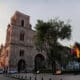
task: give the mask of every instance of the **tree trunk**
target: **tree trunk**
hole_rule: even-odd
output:
[[[55,74],[56,72],[56,64],[54,60],[52,63],[52,73]]]

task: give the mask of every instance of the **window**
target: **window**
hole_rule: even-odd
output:
[[[21,20],[21,25],[23,28],[24,24],[24,20]]]
[[[8,49],[6,52],[6,56],[8,57]]]
[[[8,43],[10,40],[11,34],[10,36],[10,31],[8,29],[7,34],[7,38],[6,39]]]
[[[20,56],[24,56],[24,50],[20,50]]]
[[[20,34],[20,41],[24,41],[24,33],[22,31]]]

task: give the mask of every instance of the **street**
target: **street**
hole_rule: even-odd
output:
[[[34,74],[36,75],[29,73],[30,74],[26,74],[22,73],[23,74],[13,74],[9,76],[16,76],[16,75],[20,77],[24,76],[23,77],[24,79],[26,75],[27,76],[25,80],[28,80],[26,79],[30,80],[80,80],[80,75],[58,75],[44,74]],[[7,78],[4,74],[0,74],[0,80],[19,80],[19,79],[8,77]],[[35,78],[36,76],[36,79]],[[20,78],[20,80],[21,80],[21,79]]]
[[[74,74],[68,75],[59,75],[45,74],[34,74],[30,73],[26,74],[27,73],[22,73],[20,74],[13,74],[10,76],[17,76],[19,78],[19,77],[24,79],[27,80],[80,80],[80,75],[72,75]],[[0,75],[0,80],[19,80],[19,79],[14,78],[8,77],[3,76],[5,75]],[[23,80],[21,78],[20,80]],[[35,77],[36,77],[36,78],[35,79]]]
[[[0,74],[0,80],[18,80],[13,78],[7,77],[3,74]]]

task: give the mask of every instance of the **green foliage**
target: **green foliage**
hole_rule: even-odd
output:
[[[45,22],[42,20],[38,20],[35,28],[36,30],[36,37],[35,41],[36,47],[39,51],[43,51],[44,50],[47,54],[50,62],[53,63],[56,59],[57,61],[57,57],[60,55],[59,52],[60,49],[57,47],[60,45],[58,41],[58,39],[64,40],[62,39],[68,39],[68,41],[71,37],[71,25],[68,23],[63,23],[65,22],[58,19],[52,19],[50,20],[46,22]]]
[[[36,30],[36,43],[39,49],[40,46],[40,50],[42,46],[42,49],[49,48],[51,47],[49,46],[53,46],[53,45],[58,43],[58,39],[62,39],[60,40],[66,39],[70,39],[71,35],[71,25],[67,23],[65,25],[64,21],[63,21],[56,19],[52,19],[47,22],[42,21],[44,20],[38,20],[35,28]]]

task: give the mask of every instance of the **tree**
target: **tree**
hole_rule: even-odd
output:
[[[58,46],[60,45],[59,40],[60,38],[60,40],[67,39],[69,40],[71,37],[71,25],[68,23],[63,23],[65,22],[58,19],[52,19],[50,20],[46,22],[45,22],[42,20],[38,20],[35,28],[36,30],[36,37],[35,41],[37,50],[41,51],[45,51],[46,52],[50,63],[51,63],[52,67],[52,71],[55,73],[56,68],[55,65],[56,64],[55,61],[57,60],[57,56],[59,56],[60,55],[58,49],[59,51],[59,47]]]

